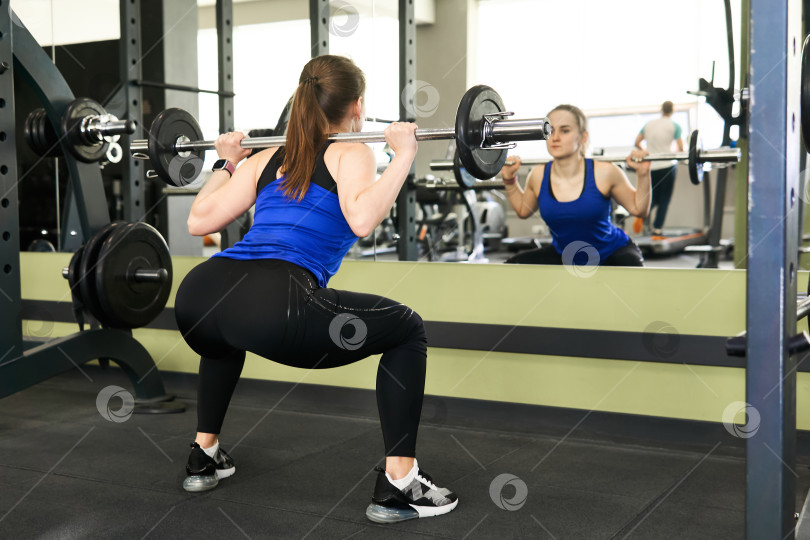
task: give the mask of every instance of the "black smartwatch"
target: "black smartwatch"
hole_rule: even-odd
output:
[[[214,164],[211,170],[215,172],[220,170],[224,170],[228,171],[231,177],[235,171],[235,167],[232,163],[225,159],[218,159]]]

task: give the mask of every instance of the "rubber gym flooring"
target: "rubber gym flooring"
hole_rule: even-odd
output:
[[[189,407],[182,415],[134,415],[120,424],[103,419],[96,407],[96,395],[110,383],[132,388],[119,369],[84,366],[0,401],[0,538],[376,538],[395,539],[440,538],[572,538],[715,539],[744,537],[745,470],[741,441],[728,435],[721,425],[610,415],[603,413],[433,397],[426,398],[418,449],[420,465],[441,484],[456,490],[460,506],[449,515],[389,525],[372,524],[363,516],[374,484],[373,469],[383,450],[372,391],[247,380],[239,382],[220,440],[236,461],[236,474],[211,492],[190,495],[180,488],[196,418],[195,375],[164,373],[164,384]],[[797,468],[797,509],[810,484],[809,461],[804,453]],[[527,489],[521,506],[521,482]]]

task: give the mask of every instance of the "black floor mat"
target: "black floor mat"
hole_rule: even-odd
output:
[[[440,400],[427,400],[418,448],[420,466],[459,495],[459,508],[445,516],[384,526],[367,521],[364,514],[374,484],[373,467],[382,462],[383,450],[373,391],[301,386],[294,388],[264,381],[240,381],[220,441],[236,461],[237,473],[206,494],[188,494],[180,488],[196,422],[195,377],[181,374],[164,374],[167,389],[188,405],[186,413],[171,415],[134,415],[120,423],[105,420],[96,408],[96,395],[108,384],[130,387],[121,371],[86,366],[84,375],[75,370],[0,401],[0,537],[9,538],[448,538],[712,538],[744,537],[745,465],[739,447],[683,444],[645,445],[594,436],[595,430],[583,425],[582,431],[539,430],[534,419],[517,416],[504,423],[484,414],[465,420]],[[810,486],[810,472],[805,465],[796,467],[800,495]],[[489,406],[478,401],[475,409],[483,413]]]

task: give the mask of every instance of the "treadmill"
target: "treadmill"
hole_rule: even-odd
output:
[[[691,251],[690,247],[707,244],[712,224],[711,193],[710,175],[707,170],[702,181],[703,191],[703,228],[675,227],[664,228],[661,235],[653,235],[631,236],[632,240],[636,243],[645,257],[673,255],[686,251]]]

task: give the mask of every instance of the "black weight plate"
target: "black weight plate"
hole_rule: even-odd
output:
[[[38,148],[34,139],[34,127],[37,114],[42,109],[35,109],[28,114],[24,123],[24,139],[31,150],[38,155],[40,154],[40,149]]]
[[[800,102],[801,108],[800,112],[802,136],[803,136],[806,149],[810,147],[810,51],[808,45],[810,42],[810,35],[808,35],[803,45],[802,56],[801,79],[801,91]]]
[[[466,170],[462,164],[458,149],[455,150],[453,162],[453,170],[456,181],[462,189],[470,189],[476,184],[476,178],[474,177],[468,172]]]
[[[61,155],[61,146],[56,131],[47,116],[47,114],[44,109],[42,109],[39,122],[40,128],[39,132],[41,141],[43,145],[43,152],[47,152],[47,156],[52,157],[57,157]]]
[[[89,240],[85,245],[78,268],[79,268],[77,279],[80,281],[78,286],[82,300],[88,311],[103,325],[107,325],[104,315],[97,296],[95,284],[95,272],[99,259],[99,253],[103,240],[117,227],[122,224],[119,222],[113,222],[104,227]]]
[[[172,273],[172,264],[169,249],[165,241],[158,231],[143,221],[122,225],[105,238],[99,253],[99,262],[95,271],[95,287],[105,319],[112,328],[133,328],[145,326],[157,317],[165,306],[171,289]],[[168,277],[164,282],[136,282],[131,278],[138,269],[155,270],[161,268],[167,269]]]
[[[276,125],[274,129],[272,135],[275,136],[284,136],[286,133],[291,111],[293,101],[293,97],[291,97],[286,104],[279,117]]]
[[[457,111],[455,127],[456,137],[456,144],[463,167],[476,178],[483,179],[489,179],[495,176],[501,169],[507,158],[507,149],[480,149],[483,138],[483,118],[485,114],[490,114],[504,111],[504,105],[499,95],[491,87],[484,85],[478,85],[469,89],[462,98]]]
[[[704,170],[703,163],[698,163],[698,155],[703,149],[702,143],[699,138],[699,133],[697,129],[690,134],[688,165],[690,179],[693,184],[698,185],[703,182]]]
[[[55,246],[51,242],[45,238],[36,238],[27,246],[27,251],[32,252],[56,252]]]
[[[39,155],[50,157],[56,157],[60,155],[60,150],[57,137],[44,109],[40,109],[34,124],[35,131],[34,131],[36,143],[40,147]]]
[[[195,118],[185,110],[177,108],[171,108],[163,111],[155,118],[150,128],[148,153],[153,168],[156,174],[168,184],[180,187],[190,184],[196,179],[202,171],[203,161],[203,150],[195,150],[179,153],[175,150],[174,146],[178,139],[184,137],[191,141],[197,141],[202,140],[202,132]]]
[[[46,114],[44,109],[39,109],[36,114],[32,122],[32,131],[33,141],[38,155],[44,156],[47,150],[47,146],[45,146],[44,135],[43,120]]]
[[[78,98],[69,104],[62,115],[62,129],[66,136],[66,142],[71,154],[79,161],[91,163],[101,160],[106,154],[109,144],[105,142],[91,143],[82,137],[80,130],[81,121],[88,116],[103,115],[107,113],[102,105],[89,98]]]
[[[84,246],[81,246],[73,255],[68,266],[68,275],[67,280],[74,299],[83,304],[78,278],[82,255],[84,250]]]

